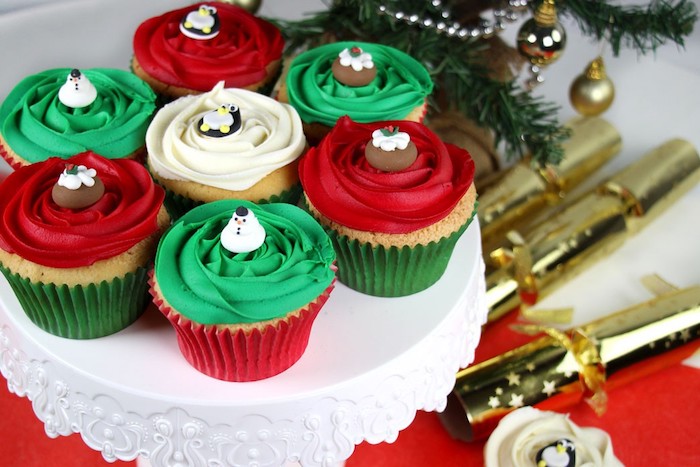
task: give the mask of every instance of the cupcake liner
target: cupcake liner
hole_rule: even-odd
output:
[[[0,265],[0,270],[7,279],[25,313],[33,323],[43,330],[57,336],[73,339],[90,339],[106,336],[124,329],[140,317],[148,303],[147,284],[147,268],[138,268],[135,273],[130,273],[112,280],[83,286],[79,285],[71,287],[61,284],[33,282]]]
[[[300,311],[298,315],[288,317],[260,329],[256,328],[249,331],[229,327],[201,324],[190,320],[167,305],[160,294],[155,290],[153,274],[151,271],[151,292],[156,306],[168,319],[176,331],[178,344],[181,352],[190,365],[200,372],[217,379],[235,382],[255,381],[271,377],[286,370],[299,360],[306,349],[313,322],[328,298],[334,286],[334,282],[312,303]]]
[[[425,245],[397,247],[393,246],[388,248],[377,246],[341,235],[330,229],[326,228],[336,251],[338,268],[338,280],[352,289],[370,295],[385,297],[405,296],[425,290],[439,280],[446,268],[456,243],[470,224],[476,212],[476,207],[466,223],[448,237]]]
[[[10,166],[13,170],[18,170],[21,166],[22,168],[22,164],[17,162],[17,160],[10,156],[10,155],[7,150],[3,144],[0,144],[0,157],[2,157]]]
[[[166,194],[164,204],[173,222],[191,210],[200,205],[205,204],[201,201],[197,201],[179,194],[165,188]],[[301,185],[297,182],[293,187],[278,194],[274,194],[267,198],[254,201],[257,204],[278,203],[297,204],[302,191]]]

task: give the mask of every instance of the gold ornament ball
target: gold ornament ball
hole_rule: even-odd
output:
[[[519,30],[516,39],[518,51],[534,65],[539,66],[546,66],[557,60],[563,51],[566,44],[566,31],[558,21],[557,12],[554,0],[545,0],[537,8],[532,18],[525,22]]]
[[[551,64],[558,59],[564,50],[566,43],[566,32],[558,22],[552,26],[541,26],[533,18],[524,23],[518,33],[516,40],[519,52],[530,61],[533,65],[543,66]]]
[[[615,90],[613,82],[607,77],[602,63],[602,59],[598,58],[592,62],[585,71],[574,80],[570,88],[569,93],[570,102],[575,110],[580,114],[584,116],[597,116],[601,114],[609,108],[614,100]]]
[[[253,14],[257,13],[262,3],[262,0],[222,0],[220,1],[238,6],[244,9],[250,13]]]

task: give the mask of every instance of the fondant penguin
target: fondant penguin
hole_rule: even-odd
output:
[[[222,231],[220,237],[221,244],[227,250],[233,253],[245,253],[253,251],[259,248],[265,242],[266,233],[262,225],[261,225],[252,211],[245,207],[239,205],[236,209],[227,225]]]
[[[216,8],[208,5],[201,5],[197,10],[189,12],[182,20],[180,24],[180,31],[186,36],[193,39],[210,39],[214,37],[219,33],[220,23]]]
[[[88,78],[77,69],[72,69],[68,75],[66,81],[59,90],[58,97],[61,103],[71,108],[80,108],[85,107],[93,103],[97,96],[97,91]]]
[[[236,133],[241,127],[241,119],[239,107],[234,104],[223,104],[218,108],[205,114],[198,123],[198,127],[201,133],[207,136],[218,137],[222,137]]]
[[[537,467],[575,467],[575,446],[573,442],[566,438],[562,438],[544,447],[537,453],[536,457]]]

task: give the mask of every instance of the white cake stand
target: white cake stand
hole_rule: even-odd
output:
[[[87,446],[101,452],[107,461],[145,459],[153,466],[273,466],[295,461],[304,466],[329,466],[344,462],[360,442],[392,442],[413,420],[417,410],[442,411],[458,370],[472,362],[486,314],[479,228],[476,220],[460,239],[443,277],[427,291],[401,298],[377,298],[355,292],[339,283],[314,324],[306,353],[292,368],[268,380],[246,383],[223,382],[196,372],[180,354],[174,330],[159,312],[151,308],[135,324],[112,336],[86,341],[63,339],[42,331],[27,318],[3,276],[0,280],[0,371],[7,380],[10,391],[31,400],[36,415],[50,437],[79,433]]]

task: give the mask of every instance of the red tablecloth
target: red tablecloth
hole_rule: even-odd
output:
[[[680,363],[700,347],[700,338],[682,347],[617,374],[608,382],[615,387],[608,390],[608,404],[606,413],[599,418],[586,403],[581,403],[570,409],[570,418],[579,425],[599,427],[610,434],[615,454],[626,466],[700,466],[700,370]],[[452,439],[442,425],[436,413],[419,412],[411,425],[399,434],[397,441],[392,444],[383,443],[378,445],[360,444],[345,467],[408,467],[417,466],[464,467],[483,466],[483,442],[466,443]],[[517,315],[511,315],[484,329],[475,362],[479,362],[525,343],[533,338],[510,330],[509,326]]]

